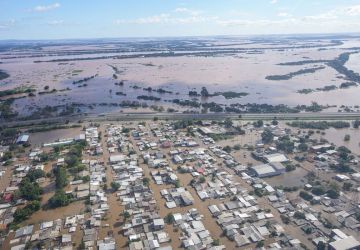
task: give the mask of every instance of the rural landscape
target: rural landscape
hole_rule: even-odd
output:
[[[142,0],[138,3],[113,2],[114,6],[125,9],[123,18],[111,22],[124,33],[115,33],[106,22],[118,9],[91,1],[84,8],[94,16],[89,19],[79,12],[76,22],[69,22],[73,10],[83,10],[75,3],[65,0],[58,4],[32,0],[25,4],[17,1],[0,3],[0,7],[8,10],[0,21],[0,249],[23,250],[27,249],[98,250],[246,249],[353,250],[360,248],[360,39],[356,22],[360,16],[360,6],[340,6],[323,14],[298,17],[304,10],[335,7],[333,0],[303,7],[297,2],[297,9],[292,12],[287,0],[268,2],[266,8],[276,10],[276,18],[253,20],[243,10],[258,7],[257,3],[245,5],[235,13],[229,9],[240,7],[241,0],[231,0],[223,6],[199,1],[198,5],[207,11],[195,10],[189,7],[191,1],[161,4],[154,0],[153,11],[163,10],[163,14],[136,18],[135,4],[150,5]],[[250,19],[224,20],[222,15],[244,16]],[[44,31],[32,29],[44,20]],[[214,7],[218,16],[211,16]],[[248,25],[255,33],[249,32]]]

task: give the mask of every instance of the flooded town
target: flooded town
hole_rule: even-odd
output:
[[[359,184],[360,180],[358,148],[351,147],[351,141],[359,141],[354,135],[359,133],[359,121],[309,121],[305,122],[268,120],[245,121],[240,119],[210,120],[160,120],[155,118],[145,121],[107,122],[103,121],[68,124],[67,128],[51,129],[41,132],[47,127],[28,128],[8,128],[1,130],[1,201],[0,208],[1,230],[1,244],[3,249],[200,249],[328,249],[359,249],[360,203]],[[333,131],[346,134],[340,143],[333,136]]]
[[[360,250],[360,46],[360,0],[321,0],[311,1],[277,0],[252,1],[244,0],[211,1],[177,0],[96,1],[82,0],[0,0],[0,250],[277,250]]]

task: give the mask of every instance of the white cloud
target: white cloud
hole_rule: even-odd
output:
[[[37,12],[45,12],[55,9],[59,8],[61,6],[60,3],[53,3],[55,4],[47,5],[40,5],[33,8],[32,11]]]
[[[346,8],[345,11],[345,13],[351,16],[355,16],[360,15],[360,5],[354,5],[356,6],[351,6]]]
[[[63,24],[64,22],[64,20],[54,20],[50,21],[46,24],[53,25],[54,26]]]
[[[338,18],[337,14],[332,12],[330,14],[330,12],[328,13],[324,13],[316,15],[310,16],[306,16],[302,18],[302,21],[320,21],[333,20]]]
[[[186,8],[176,8],[174,11],[174,12],[179,13],[183,13],[188,14],[193,16],[197,16],[201,14],[201,11],[198,11]]]
[[[278,0],[271,0],[270,2],[271,4],[275,4],[278,3]]]
[[[290,24],[291,25],[296,23],[297,21],[296,19],[290,18],[289,19],[275,20],[266,19],[250,20],[241,19],[231,20],[218,20],[217,23],[221,25],[229,27],[236,26],[265,26],[282,25],[286,25]]]
[[[290,17],[293,16],[289,13],[285,12],[281,12],[276,15],[279,17]]]
[[[162,13],[162,14],[134,19],[121,19],[115,20],[115,23],[120,25],[121,24],[182,24],[197,23],[204,22],[217,19],[217,17],[205,16],[201,16],[201,11],[197,11],[185,8],[178,8],[168,13]]]
[[[0,29],[7,29],[15,25],[16,24],[16,20],[15,19],[11,19],[5,22],[0,23]]]

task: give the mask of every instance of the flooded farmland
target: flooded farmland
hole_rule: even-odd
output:
[[[170,107],[183,111],[192,107],[175,105],[172,100],[190,100],[202,103],[215,103],[223,105],[255,103],[262,104],[310,105],[314,101],[322,105],[353,106],[358,105],[357,79],[351,79],[343,72],[331,66],[330,62],[346,52],[351,54],[344,66],[359,73],[359,56],[354,46],[360,43],[358,38],[330,40],[326,38],[318,40],[309,38],[305,39],[261,40],[229,37],[227,38],[209,38],[205,41],[196,39],[180,40],[146,40],[141,48],[136,47],[136,41],[110,41],[106,44],[95,46],[90,44],[43,45],[40,50],[27,49],[23,50],[18,49],[16,44],[10,46],[11,50],[0,52],[1,69],[11,76],[0,82],[0,91],[26,86],[35,90],[34,94],[17,99],[13,102],[13,108],[22,116],[38,111],[47,106],[54,107],[62,107],[66,105],[74,105],[73,113],[93,113],[116,112],[124,110],[135,101],[138,109],[147,110],[151,105]],[[207,97],[189,96],[190,91],[200,92],[205,86],[210,94],[224,92],[246,93],[246,95],[232,98],[226,98],[220,94]],[[338,88],[332,91],[314,91],[307,94],[297,93],[302,89],[320,89],[330,84]],[[355,84],[348,88],[340,88],[340,84],[353,80]],[[314,72],[306,71],[312,68],[319,68]],[[276,81],[268,76],[280,77]]]

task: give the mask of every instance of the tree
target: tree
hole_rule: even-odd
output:
[[[205,177],[203,176],[202,175],[199,179],[200,184],[201,183],[205,183],[206,181]]]
[[[210,96],[209,95],[209,93],[207,89],[205,88],[207,87],[202,87],[201,94],[201,96],[206,97]]]
[[[128,220],[131,216],[129,212],[128,211],[124,211],[122,214],[123,217],[125,222],[127,221],[127,218]]]
[[[231,128],[233,125],[233,123],[231,119],[230,118],[226,118],[224,122],[224,126],[227,128]]]
[[[294,213],[294,218],[299,219],[305,219],[305,214],[301,212],[297,211]]]
[[[212,246],[219,246],[220,244],[220,240],[218,239],[214,239],[212,244],[214,245]]]
[[[143,185],[148,186],[149,186],[150,181],[149,178],[145,177],[144,179],[143,177]]]
[[[351,185],[353,184],[349,182],[345,182],[343,185],[343,190],[348,191],[350,191],[353,185]]]
[[[304,191],[300,191],[299,196],[301,197],[305,200],[309,201],[313,199],[313,196],[310,194]]]
[[[253,125],[258,128],[263,127],[264,124],[262,120],[259,120],[255,122],[254,121]]]
[[[272,122],[272,125],[276,126],[277,124],[278,126],[278,122],[275,118]]]
[[[347,133],[344,137],[344,141],[350,141],[350,135],[348,134]]]
[[[297,167],[291,164],[287,164],[289,165],[286,165],[286,171],[289,172],[294,171],[296,168]]]
[[[265,129],[261,135],[261,136],[263,143],[269,144],[270,143],[273,141],[273,137],[274,137],[270,129]]]
[[[283,223],[285,224],[289,224],[290,223],[290,219],[286,216],[282,214],[281,213],[280,217]]]
[[[325,250],[326,249],[326,245],[323,241],[319,241],[317,245],[317,250]]]
[[[260,241],[256,244],[257,249],[258,248],[260,248],[264,247],[264,241],[262,240]]]
[[[57,188],[60,189],[66,186],[68,183],[66,171],[64,167],[59,167],[56,169],[55,176],[56,178],[55,183]]]
[[[305,143],[301,143],[298,145],[298,149],[302,152],[306,152],[308,149],[308,145]]]
[[[240,150],[241,149],[241,145],[239,144],[235,144],[237,145],[234,145],[233,149],[236,150]]]
[[[31,182],[37,181],[36,180],[45,176],[45,172],[43,170],[39,169],[31,169],[27,174],[27,179],[28,177]]]
[[[49,208],[54,208],[66,206],[70,203],[70,200],[68,196],[62,189],[58,189],[55,193],[54,196],[49,199],[48,204]]]
[[[282,150],[286,152],[287,153],[292,153],[294,149],[294,142],[290,141],[290,138],[287,136],[286,136],[282,138],[276,143],[277,147],[278,150]]]
[[[322,186],[315,186],[317,187],[313,187],[313,189],[311,191],[313,194],[319,196],[325,194],[326,192],[325,188]]]
[[[39,200],[41,195],[42,191],[41,187],[36,182],[32,182],[28,179],[30,178],[25,177],[20,183],[19,188],[20,196],[25,199],[28,200]]]
[[[355,120],[353,124],[353,127],[357,129],[360,127],[360,120]]]
[[[120,188],[120,184],[117,182],[113,182],[115,181],[111,182],[111,188],[114,190],[112,191],[116,191]]]
[[[231,148],[231,147],[227,145],[228,146],[223,147],[223,149],[225,152],[230,153],[232,149]]]
[[[174,217],[172,213],[168,213],[164,218],[164,220],[167,224],[171,224],[175,221]]]
[[[40,209],[40,205],[41,206],[39,201],[31,201],[31,202],[27,204],[24,208],[18,209],[15,211],[14,216],[14,221],[15,223],[19,223],[29,218],[32,214]]]
[[[330,189],[327,191],[327,195],[331,198],[333,199],[337,199],[340,195],[339,191],[334,189]]]

